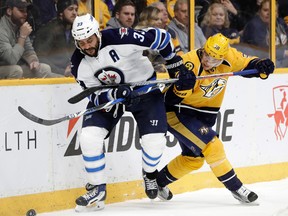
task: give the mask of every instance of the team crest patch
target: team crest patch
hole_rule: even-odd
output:
[[[119,34],[121,35],[121,39],[126,35],[128,35],[128,28],[121,27],[119,30]]]
[[[204,92],[203,98],[204,97],[209,98],[213,97],[219,93],[225,88],[227,81],[224,79],[218,78],[220,79],[215,79],[213,82],[206,86],[202,85],[200,85],[200,87]]]
[[[209,133],[209,128],[205,126],[202,126],[199,130],[199,132],[202,134],[200,135],[205,135]]]
[[[96,72],[94,75],[102,84],[117,84],[121,83],[124,79],[124,75],[123,74],[119,69],[112,67],[106,67]]]

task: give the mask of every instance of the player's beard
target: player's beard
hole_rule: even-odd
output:
[[[88,49],[83,50],[83,52],[87,55],[91,57],[97,57],[98,55],[98,46],[94,47],[92,47]]]

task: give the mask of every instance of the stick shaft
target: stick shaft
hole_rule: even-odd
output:
[[[84,115],[89,114],[102,109],[105,109],[119,103],[123,102],[126,99],[122,98],[118,98],[118,99],[113,100],[98,106],[92,107],[88,109],[74,113],[68,115],[60,118],[56,119],[49,120],[38,117],[29,112],[22,107],[18,105],[18,110],[23,116],[36,123],[48,126],[54,125],[64,121],[72,119],[83,116]],[[158,86],[152,86],[148,88],[146,86],[143,87],[133,91],[139,96],[146,94],[157,89],[159,89]]]
[[[175,79],[163,79],[147,81],[129,83],[125,84],[119,84],[105,85],[97,86],[86,89],[74,96],[69,99],[68,100],[69,103],[74,104],[79,102],[90,95],[94,93],[95,91],[106,88],[116,88],[122,85],[137,86],[143,86],[153,84],[170,84],[175,82],[179,79],[173,78]],[[197,77],[198,80],[211,78],[215,78],[231,76],[237,76],[248,75],[257,73],[257,69],[250,69],[252,70],[247,70],[235,72],[231,72],[219,74],[215,74],[200,76]]]

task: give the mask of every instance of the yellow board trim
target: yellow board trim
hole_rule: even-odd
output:
[[[29,209],[34,209],[39,213],[55,211],[74,208],[75,206],[75,198],[81,195],[85,192],[83,188],[79,188],[75,189],[70,189],[58,191],[11,197],[0,199],[0,216],[24,216]],[[236,168],[235,170],[239,178],[246,184],[284,179],[288,177],[288,162],[283,163],[271,164],[240,168]],[[169,185],[171,191],[175,194],[207,188],[224,187],[211,172],[202,172],[187,175],[178,181]],[[144,198],[146,197],[141,180],[135,181],[110,184],[107,187],[108,194],[106,204],[126,201],[128,200]]]
[[[0,86],[16,86],[31,85],[35,85],[60,84],[65,84],[76,83],[75,79],[71,77],[67,78],[42,78],[26,79],[28,78],[22,79],[14,79],[0,80]]]

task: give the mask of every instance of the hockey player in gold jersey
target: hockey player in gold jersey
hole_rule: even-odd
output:
[[[257,69],[258,73],[244,77],[258,77],[265,80],[274,70],[274,63],[269,59],[260,59],[256,57],[250,57],[229,46],[229,39],[219,33],[208,38],[203,48],[191,51],[182,56],[185,65],[189,70],[189,72],[176,74],[178,71],[168,70],[171,77],[177,77],[180,79],[165,92],[166,111],[169,130],[178,140],[182,150],[181,154],[168,163],[158,174],[157,181],[159,187],[158,194],[158,198],[166,200],[170,200],[173,195],[167,185],[179,179],[192,171],[200,169],[203,165],[205,160],[218,180],[223,183],[226,188],[231,191],[233,196],[242,203],[249,203],[254,202],[258,198],[257,194],[244,187],[242,182],[237,176],[226,156],[223,145],[217,134],[212,128],[215,122],[224,97],[225,90],[227,85],[228,77],[203,79],[196,80],[196,76],[212,74],[220,74],[230,72],[235,72],[248,69]]]

